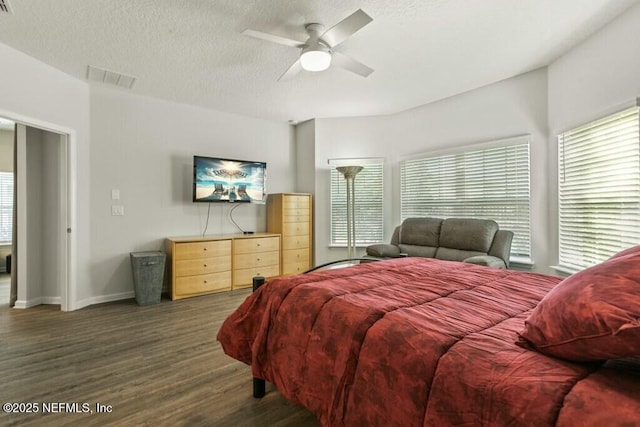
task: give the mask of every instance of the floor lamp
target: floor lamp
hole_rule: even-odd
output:
[[[359,172],[363,170],[363,166],[340,166],[335,169],[344,175],[346,182],[347,210],[347,248],[348,258],[352,258],[355,257],[355,194],[354,183],[355,177]]]

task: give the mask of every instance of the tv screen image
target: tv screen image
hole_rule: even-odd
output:
[[[266,174],[266,163],[260,162],[238,160],[198,156],[194,156],[193,202],[262,202],[265,194]]]

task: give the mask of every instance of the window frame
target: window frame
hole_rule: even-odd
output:
[[[609,114],[605,114],[600,117],[578,126],[573,127],[557,134],[558,178],[557,188],[558,192],[558,210],[557,214],[558,228],[558,265],[551,267],[563,273],[571,274],[598,263],[604,261],[617,252],[640,242],[640,232],[629,234],[628,227],[622,227],[614,220],[610,220],[614,231],[605,233],[599,237],[594,233],[598,230],[603,230],[603,226],[597,227],[595,223],[603,222],[593,217],[598,210],[603,211],[603,201],[594,206],[591,215],[593,225],[586,230],[593,235],[594,240],[582,248],[582,252],[578,255],[575,251],[579,249],[577,245],[570,245],[571,233],[563,235],[563,230],[569,226],[570,222],[563,215],[563,211],[568,209],[567,205],[563,205],[563,185],[567,185],[565,181],[567,175],[566,164],[567,149],[565,144],[567,139],[574,143],[589,144],[589,150],[593,151],[599,149],[592,140],[598,140],[597,132],[603,132],[608,123],[614,123],[616,115],[621,122],[626,115],[631,116],[630,125],[635,128],[635,141],[630,142],[629,152],[635,152],[635,167],[632,171],[637,181],[630,194],[635,190],[637,207],[636,218],[640,218],[640,109],[637,104]],[[615,167],[609,167],[605,172],[592,170],[591,176],[595,173],[609,175],[621,167],[617,162]],[[600,140],[600,147],[606,147],[607,153],[612,153],[611,144],[615,143],[609,139],[606,144]],[[580,188],[586,191],[593,185],[591,178]],[[619,188],[619,180],[609,180],[614,181],[609,188]],[[587,143],[585,138],[577,136],[581,134],[591,134]],[[615,242],[610,238],[617,234],[619,236]],[[640,228],[640,219],[636,220],[638,226],[631,229]],[[620,122],[616,122],[619,127],[625,126]],[[621,157],[629,161],[629,155]],[[573,224],[581,221],[574,219]],[[607,196],[611,191],[606,191]],[[616,204],[621,204],[619,199]],[[573,251],[574,255],[569,255]]]
[[[514,235],[514,241],[517,245],[512,245],[511,261],[515,263],[528,264],[532,265],[531,198],[531,135],[525,134],[512,137],[481,143],[471,144],[456,148],[423,153],[403,159],[400,163],[400,215],[402,220],[412,216],[459,217],[492,219],[497,221],[502,229],[510,230],[518,233],[519,241]],[[526,182],[526,193],[517,197],[526,199],[525,203],[519,202],[514,202],[520,210],[518,215],[513,217],[518,227],[513,227],[500,221],[495,215],[481,215],[478,211],[472,212],[465,208],[451,209],[451,214],[442,214],[442,207],[433,206],[432,213],[424,212],[412,214],[407,207],[405,182],[407,171],[407,162],[420,161],[427,162],[432,159],[435,164],[439,159],[447,157],[457,158],[471,157],[475,154],[503,148],[507,150],[515,146],[514,150],[521,146],[526,146],[526,159],[517,158],[513,163],[519,165],[521,161],[526,161],[526,167],[522,173],[518,172]],[[463,166],[470,164],[465,160],[455,160],[456,169],[463,172],[471,169]],[[449,190],[465,191],[465,184],[454,183]],[[493,163],[475,162],[483,165],[478,170],[491,169]],[[457,181],[464,181],[463,177],[452,171],[451,175]],[[505,186],[503,200],[510,198]],[[433,181],[439,180],[441,175],[434,172],[433,175],[438,175]],[[487,201],[491,201],[491,197],[486,197]],[[515,252],[515,248],[521,248]]]
[[[13,199],[15,182],[14,179],[14,172],[0,171],[0,246],[7,246],[12,244],[13,235],[12,227],[13,229],[13,211],[15,203]],[[3,226],[7,228],[8,236],[4,236],[5,233],[1,232]],[[3,185],[9,186],[9,192],[2,191]],[[7,222],[8,225],[4,226],[3,218],[8,218]],[[5,197],[9,203],[5,204]],[[11,182],[5,183],[5,180],[9,182],[9,178]],[[8,217],[7,216],[5,211],[8,211]]]

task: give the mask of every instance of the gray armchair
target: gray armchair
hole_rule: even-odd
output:
[[[444,219],[428,218],[409,218],[395,228],[390,244],[379,244],[368,246],[366,250],[368,256],[378,258],[392,258],[404,256],[413,256],[435,258],[444,260],[459,261],[503,269],[508,268],[513,232],[499,229],[498,224],[492,220],[453,218]]]

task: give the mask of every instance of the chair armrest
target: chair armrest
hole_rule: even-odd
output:
[[[507,269],[509,266],[509,260],[512,242],[514,235],[513,231],[505,230],[498,230],[495,236],[492,244],[488,254],[489,255],[497,257],[503,260]]]
[[[502,269],[506,269],[505,262],[501,258],[489,255],[480,255],[467,258],[462,261],[468,263],[496,268]]]
[[[391,257],[395,258],[400,256],[400,251],[399,247],[391,244],[375,244],[367,247],[366,249],[367,255],[378,257]]]

